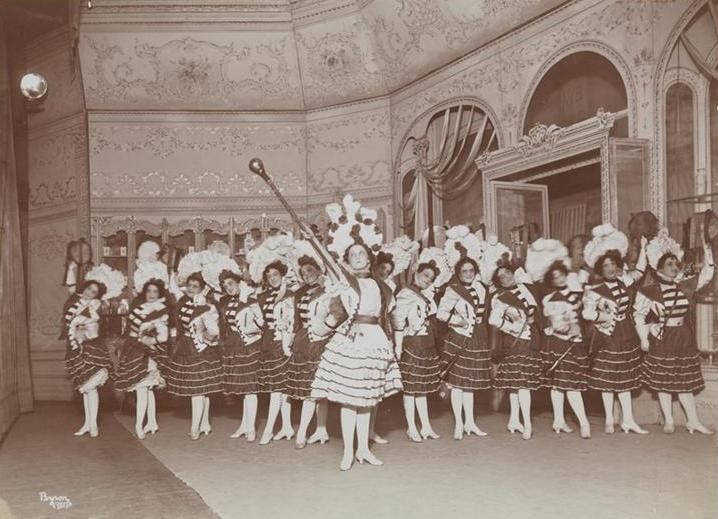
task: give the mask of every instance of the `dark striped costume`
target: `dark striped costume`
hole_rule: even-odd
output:
[[[540,333],[538,306],[534,296],[526,284],[519,284],[511,289],[501,289],[492,297],[489,324],[498,329],[499,333],[496,346],[502,353],[494,381],[494,389],[514,391],[521,389],[537,389],[541,387],[541,378]]]
[[[224,388],[224,393],[239,395],[256,394],[259,390],[260,349],[263,321],[262,313],[256,300],[249,297],[245,302],[241,300],[240,295],[232,296],[226,295],[221,299],[219,308],[220,314],[221,342]]]
[[[645,355],[642,368],[642,380],[644,385],[654,391],[672,393],[697,393],[705,387],[692,324],[693,308],[691,301],[698,279],[694,277],[680,284],[660,278],[658,283],[642,288],[638,291],[634,305],[634,316],[637,328],[648,325],[652,330],[648,335],[650,344],[648,353]],[[655,312],[659,307],[663,312]]]
[[[314,324],[317,319],[323,320],[328,312],[328,300],[324,295],[323,287],[316,285],[304,285],[294,295],[294,312],[290,323],[293,330],[293,335],[287,383],[287,392],[292,398],[307,399],[311,398],[311,388],[321,356],[329,339],[329,335],[322,335]]]
[[[405,395],[421,396],[438,391],[440,387],[440,380],[439,357],[435,342],[435,330],[432,322],[437,310],[435,302],[428,298],[416,286],[412,285],[402,289],[397,296],[396,305],[392,313],[391,319],[394,330],[403,333],[402,351],[399,365]]]
[[[175,311],[176,337],[171,349],[168,362],[164,371],[169,393],[179,396],[199,396],[223,391],[223,372],[217,338],[219,334],[218,315],[216,309],[205,302],[198,304],[186,295],[178,300]]]
[[[446,336],[441,353],[440,369],[444,380],[450,387],[469,391],[491,389],[491,355],[486,315],[488,310],[489,289],[478,280],[469,285],[456,282],[449,285],[439,303],[437,314],[437,319],[449,323],[449,330]],[[465,322],[464,326],[460,324],[462,318]]]
[[[108,352],[99,336],[99,315],[97,311],[99,300],[88,301],[75,294],[68,299],[65,305],[63,313],[63,329],[60,339],[67,339],[67,346],[65,358],[65,366],[73,381],[74,388],[81,392],[86,392],[102,385],[107,381],[112,369],[112,364]]]
[[[631,296],[627,287],[621,280],[603,282],[589,287],[584,294],[582,316],[589,321],[593,321],[589,329],[589,341],[592,358],[588,380],[589,388],[605,392],[622,392],[640,389],[641,356],[639,339],[629,315],[629,308]],[[603,324],[596,322],[598,311],[612,315],[611,323]]]
[[[264,324],[260,348],[259,393],[286,392],[289,363],[289,357],[284,354],[282,343],[282,333],[276,326],[284,327],[288,326],[284,318],[291,313],[293,303],[291,297],[286,295],[286,288],[283,286],[278,288],[265,291],[258,296],[258,302],[263,316]]]
[[[167,357],[166,344],[169,338],[169,310],[164,301],[160,300],[155,302],[139,304],[133,308],[128,317],[129,325],[128,337],[122,349],[119,365],[115,382],[115,389],[122,391],[130,391],[135,390],[137,386],[151,387],[164,386],[165,381],[161,377],[159,366],[167,364]],[[154,338],[158,343],[150,347],[142,342],[142,338]]]
[[[584,341],[580,324],[582,293],[565,288],[551,293],[542,300],[542,312],[549,326],[545,328],[546,338],[541,352],[544,366],[543,386],[564,391],[583,391],[587,389],[588,355],[587,346]],[[549,369],[558,361],[554,370]],[[559,361],[565,352],[565,357]]]

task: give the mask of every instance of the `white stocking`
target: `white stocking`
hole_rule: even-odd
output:
[[[566,394],[570,405],[581,427],[585,427],[589,425],[587,417],[581,392],[577,391],[567,391]]]
[[[518,397],[524,428],[530,431],[532,427],[531,418],[531,391],[528,389],[518,389]]]
[[[452,386],[450,395],[452,411],[453,411],[455,422],[455,429],[463,429],[462,409],[463,403],[463,392],[461,389],[453,388]]]
[[[275,393],[270,393],[270,399],[267,420],[264,431],[263,436],[266,437],[273,435],[274,428],[276,420],[280,411],[282,395],[281,393]]]
[[[687,425],[702,426],[698,416],[697,411],[694,394],[690,393],[680,393],[678,396],[680,402],[684,409],[686,415],[687,421]]]
[[[342,434],[344,446],[344,451],[343,458],[346,460],[351,460],[354,455],[354,444],[355,432],[357,428],[357,412],[355,408],[344,406],[342,406],[340,413]]]
[[[137,387],[136,390],[136,423],[135,425],[136,429],[141,431],[143,426],[148,407],[148,391],[147,387]]]
[[[316,403],[316,432],[326,432],[328,411],[328,400],[321,400]]]
[[[415,403],[417,411],[421,424],[422,433],[423,432],[433,431],[430,421],[428,407],[427,395],[415,397]]]
[[[612,427],[615,422],[613,413],[614,401],[614,394],[611,392],[602,392],[602,399],[604,408],[605,416],[605,424]]]
[[[210,397],[204,394],[203,399],[203,403],[202,416],[200,426],[200,430],[208,431],[210,428],[209,416],[210,412]]]
[[[191,417],[191,432],[196,433],[199,431],[200,423],[202,419],[204,403],[204,398],[201,394],[196,396],[191,396],[191,408],[192,412]]]
[[[357,450],[357,452],[364,453],[369,453],[369,431],[371,412],[370,408],[362,408],[356,411]]]
[[[563,391],[557,390],[552,388],[550,392],[554,418],[553,419],[553,423],[555,427],[560,426],[565,424],[564,405],[564,395]]]
[[[474,411],[474,393],[471,391],[462,391],[462,400],[464,416],[464,421],[465,425],[475,426]]]
[[[316,410],[316,402],[312,400],[308,399],[302,402],[301,414],[299,427],[297,433],[297,443],[301,443],[306,440],[307,432],[309,425]]]
[[[240,428],[242,431],[249,432],[254,432],[258,405],[258,396],[255,394],[244,395],[243,408],[243,413]]]
[[[618,393],[619,402],[621,406],[622,416],[622,423],[626,425],[632,425],[636,423],[633,416],[632,409],[632,404],[631,393],[632,392],[628,391]]]
[[[403,403],[408,430],[409,434],[414,434],[412,435],[418,436],[418,432],[416,427],[415,418],[415,399],[413,395],[403,394]]]
[[[293,430],[291,420],[291,403],[287,394],[281,394],[281,406],[280,406],[282,422],[282,431],[288,432],[292,431],[293,436]]]
[[[513,391],[509,393],[510,413],[509,424],[515,424],[520,425],[519,412],[520,406],[518,393]]]
[[[158,428],[156,413],[156,402],[154,393],[152,389],[148,387],[147,398],[147,427],[154,430]]]
[[[91,422],[90,407],[89,400],[89,396],[87,392],[82,393],[83,399],[83,404],[85,419],[84,423],[82,428],[89,430]]]
[[[668,393],[664,392],[658,392],[658,398],[660,407],[663,414],[666,425],[672,425],[674,421],[672,409],[672,395]]]
[[[88,392],[89,408],[90,426],[91,430],[96,430],[98,427],[97,421],[98,417],[99,405],[99,394],[96,388],[92,389]]]

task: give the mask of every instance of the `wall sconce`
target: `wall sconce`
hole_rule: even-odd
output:
[[[28,73],[23,76],[20,81],[20,90],[25,98],[30,101],[38,101],[46,95],[48,88],[47,80],[42,75],[34,73]]]

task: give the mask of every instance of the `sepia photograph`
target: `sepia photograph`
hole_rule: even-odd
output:
[[[718,96],[718,0],[0,0],[0,519],[514,519],[718,519]]]

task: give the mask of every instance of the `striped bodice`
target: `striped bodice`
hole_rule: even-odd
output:
[[[271,289],[268,293],[267,296],[264,300],[261,305],[261,309],[266,326],[271,330],[274,330],[275,326],[274,312],[274,308],[276,301],[277,296],[279,292],[279,288],[275,289]]]
[[[625,316],[628,310],[630,301],[628,293],[622,285],[618,282],[607,282],[604,283],[610,291],[614,300],[617,304],[617,317],[621,318]]]
[[[234,296],[229,299],[229,301],[224,310],[224,316],[226,323],[230,325],[233,329],[237,329],[237,324],[236,320],[242,306],[238,296]]]
[[[666,317],[670,316],[672,318],[685,316],[689,310],[689,300],[683,291],[674,283],[667,283],[661,280],[660,286]]]
[[[468,291],[471,297],[476,319],[476,324],[480,324],[484,321],[485,306],[485,302],[481,300],[474,286],[468,287]]]
[[[179,323],[182,329],[183,334],[188,337],[191,337],[191,328],[190,323],[191,323],[195,305],[191,300],[187,300],[178,310],[178,317]]]
[[[132,310],[128,317],[129,327],[129,335],[132,337],[139,337],[139,333],[140,327],[143,323],[145,319],[146,315],[143,311],[142,307],[143,306],[139,305]]]
[[[536,306],[532,304],[529,304],[528,300],[524,297],[523,293],[520,287],[516,287],[509,290],[513,293],[521,303],[525,312],[526,312],[529,322],[533,322],[534,313],[535,315]]]
[[[316,286],[308,289],[299,299],[297,303],[297,308],[302,327],[306,329],[309,327],[310,315],[310,303],[316,291]]]
[[[68,329],[72,321],[82,310],[86,305],[80,298],[75,303],[68,308],[64,315],[64,320],[63,318],[65,328]]]

